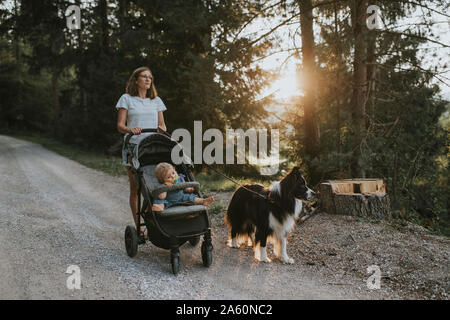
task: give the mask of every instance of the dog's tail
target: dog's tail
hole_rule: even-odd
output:
[[[246,190],[240,187],[233,193],[233,194],[229,201],[226,213],[224,218],[226,224],[228,227],[230,231],[236,219],[240,209],[239,206],[242,202],[243,191],[245,191]]]

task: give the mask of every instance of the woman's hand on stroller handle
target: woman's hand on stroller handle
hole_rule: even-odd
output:
[[[134,128],[130,128],[131,132],[130,131],[129,135],[138,135],[142,133],[146,133],[153,132],[165,134],[170,136],[170,134],[161,127],[155,128],[146,128],[136,127]]]
[[[158,126],[157,131],[159,133],[167,133],[166,129],[160,126]]]
[[[142,131],[142,128],[140,127],[133,127],[135,128],[130,128],[130,134],[135,135],[140,135]]]
[[[163,133],[167,134],[167,131],[163,129],[165,128],[159,127],[155,129],[144,129],[140,127],[133,127],[135,128],[130,128],[130,132],[128,133],[135,135],[140,135],[141,133],[152,132]]]
[[[127,136],[125,140],[125,144],[128,144],[131,137],[135,135],[138,135],[142,133],[148,133],[150,132],[163,134],[171,138],[171,135],[166,131],[163,128],[159,127],[155,129],[156,128],[145,128],[143,129],[139,127],[134,127],[136,128],[130,128],[131,130],[131,132],[127,134]],[[135,129],[139,129],[139,131],[137,133]]]

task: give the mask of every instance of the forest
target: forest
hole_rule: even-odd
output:
[[[227,128],[255,128],[278,129],[280,133],[280,169],[288,170],[296,164],[302,167],[309,185],[316,187],[321,181],[339,178],[382,178],[386,184],[394,217],[415,222],[448,236],[450,232],[448,155],[449,151],[450,64],[450,2],[443,0],[189,0],[41,0],[1,0],[0,8],[0,134],[23,132],[49,136],[68,145],[120,157],[122,136],[116,129],[117,115],[116,105],[133,70],[147,65],[153,73],[156,89],[168,109],[164,114],[168,132],[182,127],[193,133],[194,121],[201,121],[203,130],[214,127],[224,133]],[[225,165],[214,165],[217,170],[234,177],[260,178],[258,169],[248,164]],[[294,93],[279,95],[283,88],[274,91],[272,85],[281,79],[288,65],[294,75]],[[72,5],[80,8],[79,28],[69,25]],[[209,170],[204,166],[198,165],[196,171]],[[282,87],[293,84],[281,81]]]

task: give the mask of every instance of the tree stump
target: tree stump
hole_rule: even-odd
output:
[[[319,197],[321,210],[330,214],[335,214],[357,216],[382,219],[381,218],[390,218],[390,204],[388,195],[382,179],[347,179],[343,180],[331,180],[320,184],[319,191]]]

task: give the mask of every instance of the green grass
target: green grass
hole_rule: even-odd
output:
[[[38,144],[42,145],[45,148],[86,166],[87,167],[102,171],[113,176],[126,175],[126,171],[123,166],[121,157],[117,157],[98,152],[82,150],[79,146],[73,145],[68,145],[54,139],[37,135],[20,134],[14,135],[8,134],[11,136]],[[238,186],[229,180],[216,173],[209,174],[204,172],[195,175],[195,179],[200,183],[202,191],[211,192],[220,192],[234,191]],[[266,186],[268,185],[268,181],[260,181],[253,179],[245,179],[233,177],[233,180],[237,181],[240,184],[255,183],[259,183]]]
[[[220,202],[214,202],[214,203],[210,205],[208,211],[209,213],[214,215],[219,214],[225,213],[227,206],[223,204]]]
[[[213,192],[221,191],[224,192],[233,191],[237,189],[239,186],[219,174],[215,173],[209,174],[203,172],[195,175],[195,179],[199,182],[202,187],[202,190]],[[269,183],[266,181],[260,181],[256,179],[230,177],[234,180],[241,185],[253,183],[258,183],[268,187]]]
[[[65,144],[54,139],[35,135],[10,135],[16,138],[32,142],[41,145],[45,148],[61,155],[88,167],[101,171],[114,176],[126,175],[126,171],[122,164],[122,158],[108,155],[98,152],[81,150],[79,146]]]

